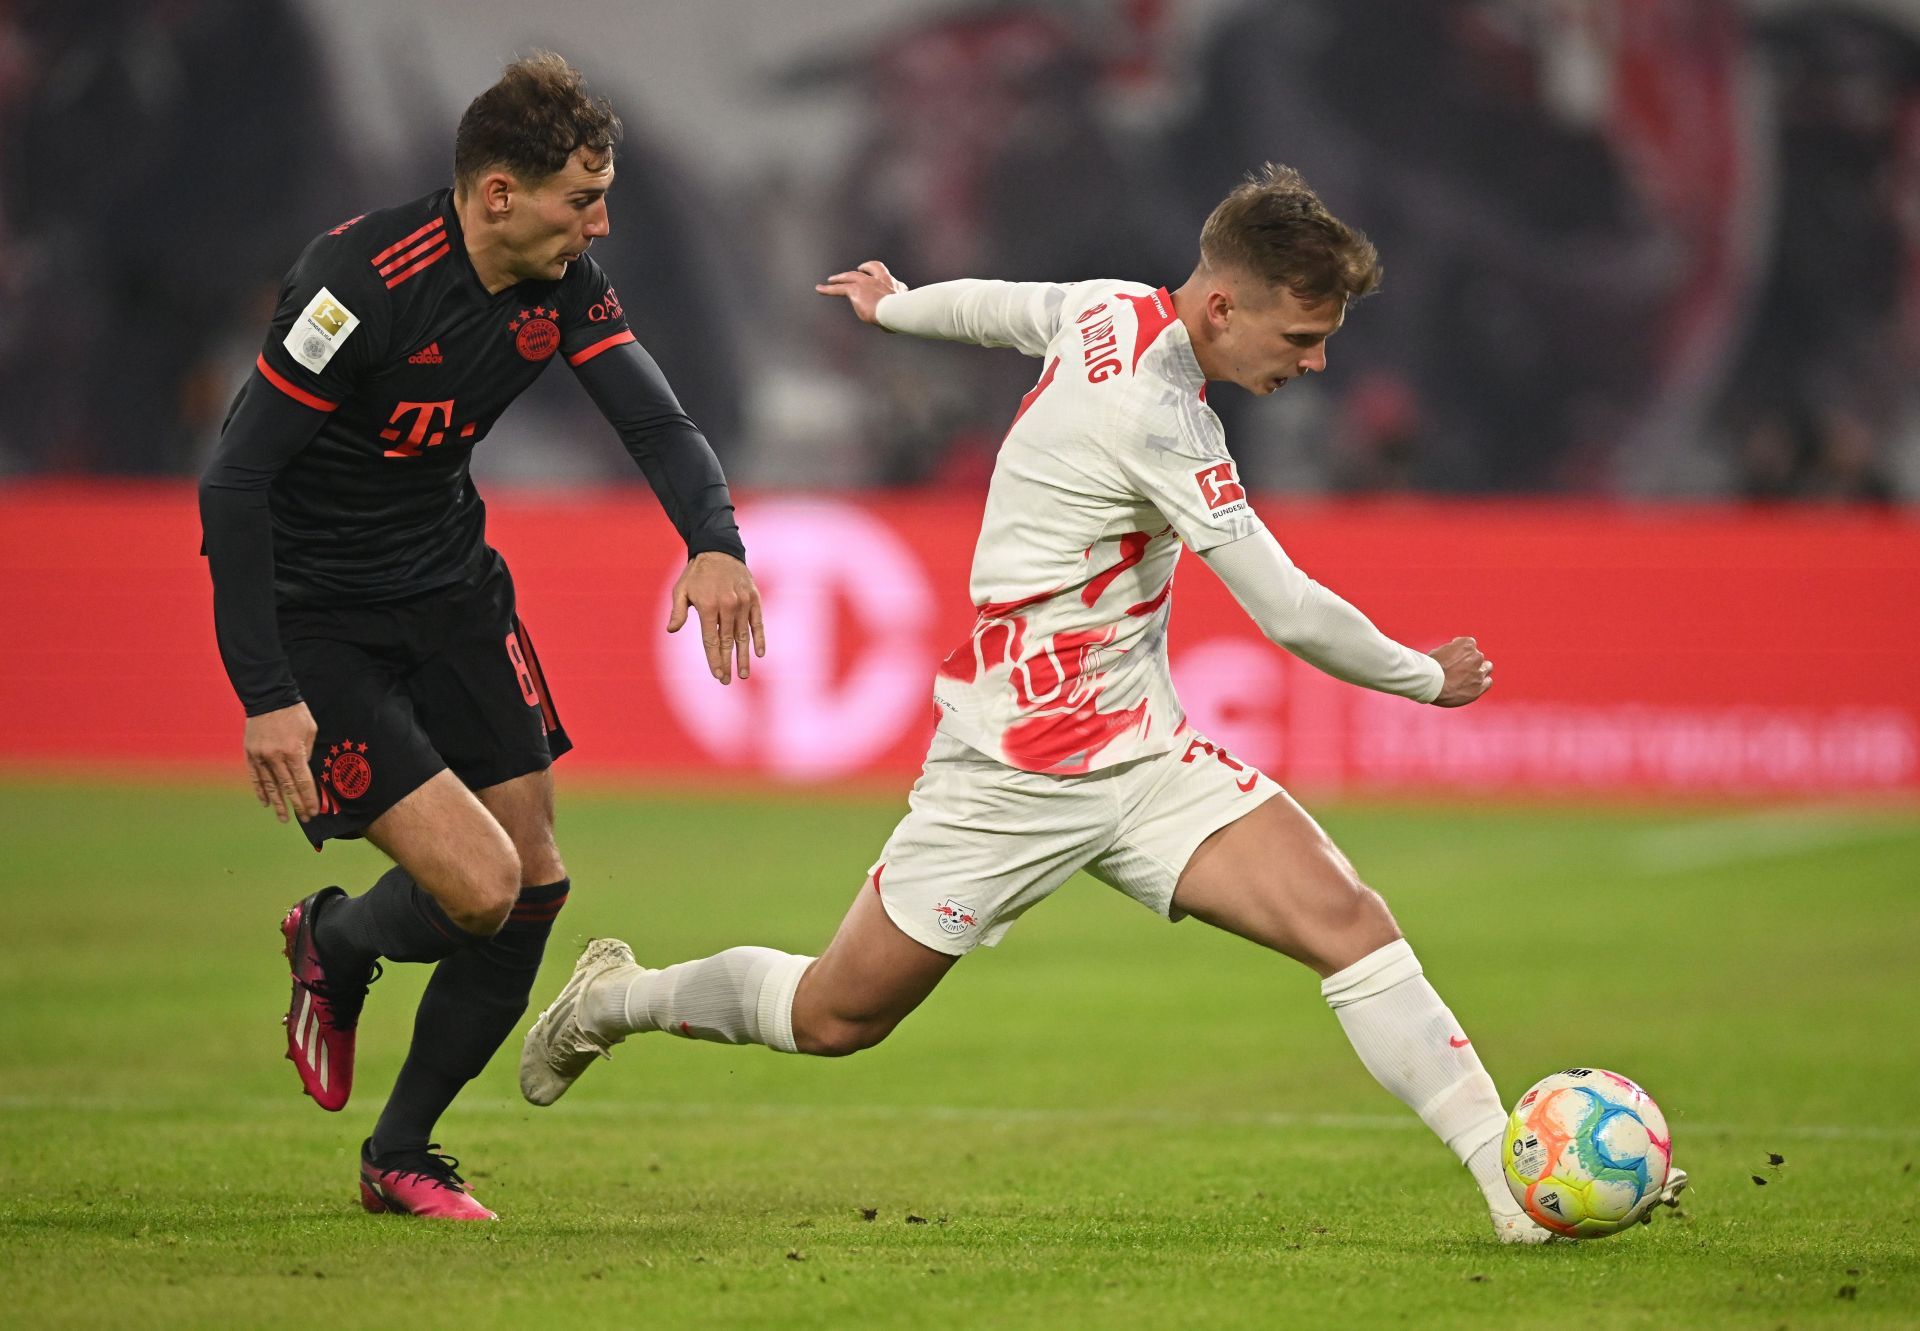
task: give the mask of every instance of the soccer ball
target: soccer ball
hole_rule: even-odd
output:
[[[1639,1221],[1657,1201],[1669,1175],[1672,1138],[1660,1108],[1637,1084],[1613,1072],[1573,1067],[1540,1080],[1520,1098],[1509,1117],[1503,1155],[1506,1180],[1515,1199],[1536,1222],[1555,1233],[1575,1238],[1595,1238],[1615,1233]]]

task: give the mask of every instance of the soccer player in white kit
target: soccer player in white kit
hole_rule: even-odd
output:
[[[658,970],[642,968],[619,940],[595,939],[525,1041],[519,1079],[529,1101],[549,1105],[616,1042],[643,1031],[837,1057],[878,1044],[975,945],[996,943],[1018,917],[1082,868],[1168,919],[1194,916],[1307,964],[1323,977],[1322,991],[1367,1068],[1437,1134],[1472,1172],[1503,1242],[1539,1242],[1548,1236],[1515,1205],[1500,1172],[1506,1109],[1472,1045],[1432,987],[1385,904],[1307,813],[1274,782],[1192,728],[1176,699],[1166,653],[1174,574],[1183,547],[1202,557],[1271,640],[1339,679],[1439,706],[1467,705],[1490,687],[1492,666],[1467,636],[1425,655],[1383,636],[1360,612],[1298,571],[1249,505],[1205,388],[1220,379],[1262,396],[1326,365],[1325,342],[1380,278],[1372,244],[1332,216],[1293,170],[1269,165],[1231,193],[1204,224],[1197,269],[1176,292],[1111,279],[1068,285],[963,280],[909,290],[876,261],[835,275],[816,290],[847,299],[860,319],[893,332],[1019,349],[1044,365],[999,450],[969,583],[977,621],[937,670],[938,728],[909,805],[832,941],[818,959],[747,946]]]

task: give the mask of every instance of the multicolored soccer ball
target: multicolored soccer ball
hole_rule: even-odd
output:
[[[1659,1199],[1671,1166],[1671,1136],[1662,1111],[1640,1086],[1613,1071],[1574,1067],[1540,1080],[1519,1099],[1511,1114],[1505,1136],[1504,1170],[1511,1193],[1532,1219],[1553,1232],[1575,1239],[1611,1235],[1639,1221]]]

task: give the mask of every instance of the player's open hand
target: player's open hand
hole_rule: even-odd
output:
[[[676,633],[686,622],[690,605],[697,614],[701,625],[703,644],[711,672],[721,684],[729,684],[735,670],[743,681],[750,677],[749,641],[752,656],[765,656],[765,645],[761,598],[746,564],[720,552],[704,552],[691,559],[672,591],[672,609],[666,631]]]
[[[1492,663],[1481,653],[1473,637],[1460,637],[1428,653],[1442,665],[1444,674],[1443,688],[1433,700],[1433,705],[1449,707],[1463,706],[1476,700],[1492,685]]]
[[[816,291],[825,295],[847,297],[859,319],[869,324],[877,324],[877,305],[883,297],[908,290],[907,285],[895,279],[883,263],[871,260],[863,263],[856,269],[835,274],[823,283],[816,285]]]
[[[301,703],[247,718],[244,735],[244,749],[254,794],[261,805],[272,809],[281,823],[287,821],[290,810],[304,823],[318,813],[318,798],[309,763],[318,728],[305,702]]]

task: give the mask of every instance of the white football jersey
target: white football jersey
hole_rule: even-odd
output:
[[[1043,361],[1039,380],[1021,403],[998,455],[969,579],[976,623],[939,666],[934,692],[942,730],[984,754],[1027,772],[1079,774],[1165,751],[1185,719],[1169,671],[1167,638],[1177,565],[1183,545],[1200,552],[1264,530],[1239,481],[1220,420],[1205,401],[1205,380],[1167,290],[1105,279],[1072,286],[970,282],[916,303],[914,291],[885,298],[879,318],[887,327],[1016,348]]]

